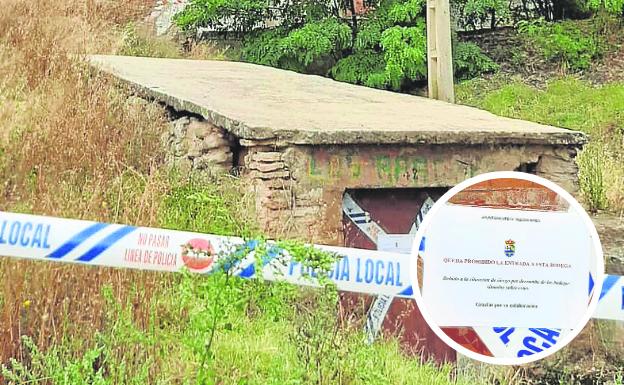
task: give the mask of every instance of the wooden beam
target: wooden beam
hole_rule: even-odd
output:
[[[450,9],[449,0],[427,0],[426,14],[427,34],[428,76],[428,97],[448,102],[454,103],[454,87],[450,22]]]

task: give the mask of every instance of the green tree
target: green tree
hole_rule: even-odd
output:
[[[307,73],[313,73],[332,77],[337,80],[384,89],[401,90],[409,88],[416,82],[425,82],[427,71],[426,28],[424,14],[424,0],[381,0],[372,6],[373,10],[358,19],[352,14],[345,18],[341,17],[339,10],[354,10],[353,0],[340,0],[336,3],[316,0],[300,0],[284,3],[279,0],[194,0],[191,5],[174,19],[183,30],[189,31],[201,27],[209,27],[222,32],[234,32],[242,36],[241,57],[244,61]],[[474,45],[466,46],[461,42],[454,45],[461,56],[458,68],[463,78],[493,70],[497,67]]]

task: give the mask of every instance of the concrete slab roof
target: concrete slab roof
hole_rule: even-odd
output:
[[[168,59],[115,56],[90,56],[90,63],[130,84],[140,93],[176,108],[201,115],[208,121],[229,131],[240,138],[251,140],[275,140],[283,143],[304,144],[412,144],[419,143],[442,144],[531,144],[580,145],[586,141],[585,135],[579,132],[524,121],[505,118],[471,107],[451,104],[422,97],[378,90],[334,81],[327,78],[239,62]]]

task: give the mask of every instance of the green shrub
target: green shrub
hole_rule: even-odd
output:
[[[419,20],[415,27],[408,27],[394,26],[385,30],[382,34],[381,43],[384,53],[384,58],[386,62],[386,66],[385,70],[388,75],[389,84],[392,89],[399,89],[405,80],[416,80],[426,78],[427,59],[425,25],[423,20]]]
[[[483,53],[479,46],[473,43],[460,42],[454,45],[453,50],[453,63],[455,76],[457,80],[464,80],[473,78],[481,75],[485,73],[489,73],[497,71],[499,67],[493,60]]]
[[[388,84],[389,80],[385,71],[386,64],[382,53],[371,50],[362,50],[346,57],[340,60],[331,70],[331,76],[336,80],[355,84],[359,84],[375,88],[383,88]]]
[[[277,67],[302,72],[306,72],[314,64],[341,54],[342,51],[350,47],[351,43],[351,30],[348,25],[332,18],[319,21],[311,22],[302,27],[287,31],[283,28],[271,29],[254,34],[245,39],[242,51],[242,59],[249,62]]]
[[[356,36],[353,53],[341,59],[331,70],[330,75],[338,80],[377,88],[399,90],[411,82],[425,79],[427,70],[425,25],[423,15],[423,0],[387,0],[381,2],[378,6],[360,26]]]
[[[322,57],[337,53],[350,47],[351,43],[351,30],[348,25],[342,23],[335,19],[326,19],[319,22],[315,22],[309,23],[299,29],[291,31],[281,42],[281,48],[287,61],[291,60],[306,67]]]
[[[585,148],[578,157],[579,169],[579,181],[585,202],[586,202],[590,211],[595,212],[599,210],[603,210],[607,208],[606,186],[604,175],[605,167],[604,163],[605,159],[605,153],[600,147],[592,143]]]
[[[102,347],[97,347],[87,350],[81,358],[68,357],[64,352],[54,349],[44,354],[37,347],[30,337],[22,337],[22,343],[28,351],[30,363],[26,365],[16,360],[12,359],[7,367],[2,366],[0,372],[6,381],[10,384],[39,384],[45,381],[60,385],[88,384],[99,385],[112,384],[104,378],[103,368],[97,368],[95,364],[102,356]]]
[[[578,26],[571,22],[566,22],[548,23],[538,20],[539,21],[521,22],[518,26],[518,31],[525,39],[528,45],[536,45],[545,59],[560,64],[564,70],[571,69],[575,71],[585,70],[590,67],[592,60],[600,56],[602,52],[600,40],[591,33],[581,31]]]
[[[95,341],[86,341],[67,334],[63,342],[45,351],[39,350],[29,338],[23,338],[23,344],[30,355],[22,362],[14,360],[5,367],[0,366],[0,373],[8,384],[110,385],[115,384],[168,384],[279,385],[283,384],[352,385],[385,384],[390,385],[426,384],[439,385],[464,385],[476,383],[456,377],[450,365],[438,366],[405,356],[395,339],[385,339],[368,345],[360,328],[355,329],[340,322],[339,296],[335,288],[307,289],[284,283],[267,283],[260,280],[244,280],[221,273],[207,276],[183,274],[175,284],[169,287],[138,288],[138,298],[150,304],[150,316],[144,325],[138,319],[133,301],[119,303],[114,298],[112,287],[104,287],[101,294],[106,300],[106,323],[103,329],[93,331]]]
[[[253,63],[275,67],[279,67],[279,62],[283,55],[280,49],[280,43],[282,39],[284,39],[288,32],[282,28],[277,28],[264,31],[259,31],[249,34],[244,43],[241,50],[241,60]]]
[[[494,28],[502,22],[510,19],[510,9],[509,2],[504,0],[454,0],[451,4],[458,18],[458,24],[474,30],[485,27]]]
[[[186,31],[203,27],[209,27],[219,31],[227,31],[233,28],[237,32],[249,32],[265,21],[273,19],[275,15],[271,12],[273,1],[269,0],[193,0],[185,7],[183,11],[174,16],[174,20],[177,26]]]
[[[239,190],[236,180],[223,179],[219,181],[205,181],[198,177],[194,176],[185,181],[177,181],[172,177],[172,186],[170,191],[164,198],[159,210],[159,226],[164,228],[223,235],[250,236],[255,230],[255,224],[250,220],[253,216],[248,213],[250,205],[245,196]]]
[[[605,10],[612,14],[623,16],[624,12],[624,0],[586,0],[586,7],[592,10]]]
[[[287,30],[299,28],[307,23],[324,19],[331,15],[338,16],[337,10],[333,7],[331,2],[316,0],[291,0],[287,2],[279,0],[193,0],[179,13],[174,16],[175,24],[185,31],[192,31],[202,27],[209,27],[219,32],[233,32],[244,36],[255,30],[262,30],[268,24],[279,23],[281,27]]]
[[[206,26],[225,31],[222,20],[230,20],[230,30],[242,34],[243,42],[241,57],[244,61],[307,73],[330,76],[337,80],[383,89],[401,90],[409,87],[415,82],[424,82],[427,74],[426,30],[424,16],[424,0],[382,0],[356,26],[346,23],[339,17],[336,9],[323,5],[316,0],[298,0],[285,9],[281,2],[240,0],[195,0],[183,12],[176,16],[176,23],[185,30]],[[495,70],[497,66],[479,50],[477,46],[458,44],[457,49],[457,73],[460,80]],[[279,27],[265,28],[261,26],[256,15],[280,20]],[[253,9],[252,15],[247,15],[248,9]]]

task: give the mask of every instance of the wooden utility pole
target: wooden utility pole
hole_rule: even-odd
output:
[[[441,100],[454,103],[454,88],[450,22],[450,9],[449,0],[427,0],[426,18],[427,30],[428,79],[428,94],[430,98]]]

